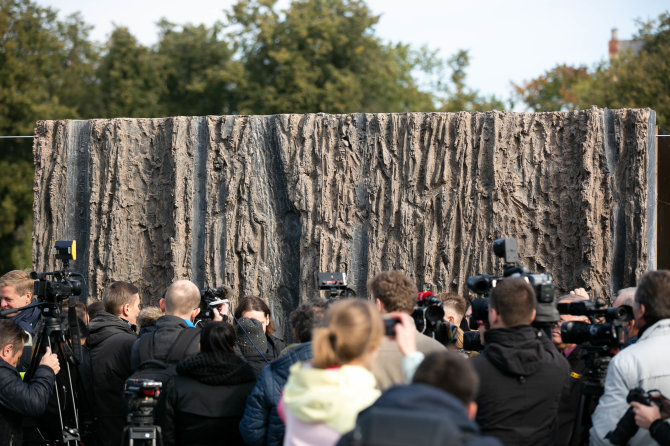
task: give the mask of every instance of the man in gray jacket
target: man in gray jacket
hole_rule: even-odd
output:
[[[626,398],[631,389],[640,387],[646,391],[658,390],[665,395],[670,395],[670,357],[667,353],[667,347],[670,343],[670,270],[649,271],[639,280],[633,309],[636,325],[639,329],[638,341],[615,355],[608,366],[604,392],[592,417],[593,425],[590,431],[590,444],[595,445],[606,445],[611,444],[605,437],[607,433],[615,429],[617,423],[629,407]],[[646,445],[654,443],[647,429],[640,429],[628,444],[633,445]]]

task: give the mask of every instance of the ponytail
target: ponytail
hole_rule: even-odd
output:
[[[363,357],[379,347],[383,334],[383,324],[379,313],[370,302],[359,299],[344,299],[331,306],[327,314],[327,328],[314,328],[312,337],[313,359],[313,366],[320,369],[344,365]]]

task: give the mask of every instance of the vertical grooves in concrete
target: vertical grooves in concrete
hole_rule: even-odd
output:
[[[648,160],[647,171],[647,192],[646,215],[646,231],[647,253],[647,266],[649,270],[654,270],[657,266],[657,174],[658,176],[657,164],[656,125],[656,113],[652,109],[649,114],[648,122],[647,145]]]
[[[280,320],[300,300],[316,296],[314,274],[319,271],[345,271],[358,294],[364,296],[367,279],[383,269],[400,268],[413,275],[421,289],[465,291],[465,278],[476,273],[499,273],[499,263],[491,253],[491,242],[498,237],[518,237],[521,259],[532,271],[551,271],[561,292],[584,285],[607,298],[616,287],[632,285],[640,272],[655,261],[655,154],[653,150],[654,113],[649,110],[592,110],[530,114],[496,112],[470,113],[238,116],[187,118],[94,120],[89,122],[47,121],[38,123],[35,133],[34,268],[52,267],[49,257],[53,242],[72,229],[80,244],[88,239],[87,272],[90,296],[96,296],[112,280],[127,280],[139,285],[145,302],[156,302],[172,279],[187,277],[210,286],[230,285],[238,295],[255,294],[268,301]]]
[[[193,220],[191,254],[191,280],[199,286],[204,288],[205,262],[205,241],[206,233],[205,229],[206,221],[207,199],[207,171],[208,145],[209,139],[207,122],[205,117],[193,118],[192,124],[194,128],[192,145],[193,149],[193,204],[192,209],[193,213],[192,222]]]

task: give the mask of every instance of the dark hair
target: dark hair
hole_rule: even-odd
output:
[[[241,318],[243,314],[248,311],[262,311],[269,319],[269,323],[266,330],[266,335],[268,336],[275,332],[275,328],[270,310],[267,304],[263,300],[256,296],[251,295],[244,297],[239,301],[234,313],[235,318]]]
[[[0,349],[4,348],[7,345],[12,345],[15,352],[20,348],[22,348],[21,344],[26,342],[29,340],[29,336],[19,325],[8,319],[2,319],[0,322]]]
[[[635,302],[646,307],[644,315],[645,325],[648,326],[662,319],[670,318],[670,271],[666,270],[647,271],[639,280],[635,296]]]
[[[383,305],[386,312],[400,311],[410,314],[412,313],[418,297],[418,290],[413,280],[408,277],[402,272],[397,270],[378,273],[375,277],[368,281],[367,285],[373,299],[379,299]]]
[[[324,325],[326,312],[328,305],[328,301],[321,299],[302,303],[293,311],[289,315],[290,324],[296,332],[298,337],[299,342],[307,342],[311,341],[312,335],[312,329]]]
[[[103,311],[104,311],[104,305],[102,301],[98,300],[94,300],[94,301],[87,305],[87,312],[89,317],[89,321],[92,321],[95,317],[98,312]]]
[[[530,323],[533,311],[536,307],[536,300],[533,288],[525,278],[521,277],[508,277],[497,282],[490,295],[489,305],[497,311],[506,327],[512,327],[520,325],[526,325]]]
[[[121,314],[121,308],[126,304],[132,305],[134,301],[134,297],[139,294],[139,289],[133,285],[126,282],[118,281],[110,284],[103,292],[102,300],[104,304],[104,311],[111,314],[117,315]]]
[[[233,352],[236,340],[236,336],[235,329],[229,323],[220,321],[221,322],[210,322],[206,324],[202,330],[200,338],[200,348],[202,352],[220,353],[227,352]]]
[[[467,404],[475,400],[479,386],[479,380],[477,374],[469,360],[460,356],[456,353],[444,351],[432,353],[426,356],[415,372],[412,382],[426,384],[435,387],[452,395],[464,403]]]

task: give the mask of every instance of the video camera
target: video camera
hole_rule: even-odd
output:
[[[208,321],[214,319],[214,314],[213,309],[224,303],[230,303],[230,299],[233,294],[233,289],[227,286],[223,286],[218,288],[211,288],[207,287],[200,290],[201,301],[200,302],[200,312],[197,317],[198,321]]]
[[[496,239],[493,244],[493,251],[496,256],[503,258],[504,262],[502,276],[497,277],[487,274],[482,274],[469,277],[466,282],[469,289],[477,294],[485,297],[472,299],[472,315],[470,319],[470,328],[474,330],[482,323],[487,323],[488,315],[488,297],[498,281],[510,277],[523,277],[530,283],[535,292],[537,304],[536,309],[536,315],[533,325],[548,331],[553,323],[559,321],[559,314],[556,307],[553,278],[550,274],[534,273],[529,273],[525,267],[518,261],[518,244],[516,239],[512,238]]]
[[[590,323],[579,321],[570,321],[561,323],[561,337],[564,343],[577,344],[588,343],[594,346],[605,346],[615,348],[620,348],[628,342],[628,332],[623,323],[631,320],[633,316],[631,307],[624,305],[617,308],[603,308],[604,304],[587,301],[579,301],[570,303],[559,303],[557,307],[560,314],[579,315],[588,316]],[[597,318],[605,318],[605,323],[597,323]]]
[[[432,337],[444,345],[451,343],[456,341],[456,327],[449,325],[444,319],[445,313],[443,307],[443,303],[429,291],[418,293],[417,304],[414,309],[412,315],[417,331],[427,336]]]
[[[76,241],[56,241],[54,248],[54,257],[63,262],[63,269],[52,272],[31,272],[30,277],[35,280],[34,287],[34,295],[41,301],[53,303],[64,300],[72,296],[80,296],[82,289],[83,275],[67,271],[70,260],[76,260]],[[73,277],[79,277],[82,279],[73,279]],[[54,280],[48,280],[51,276]]]
[[[319,290],[328,292],[328,300],[331,301],[338,298],[355,297],[356,293],[351,289],[347,287],[346,274],[342,272],[318,272],[316,278],[316,285]]]

